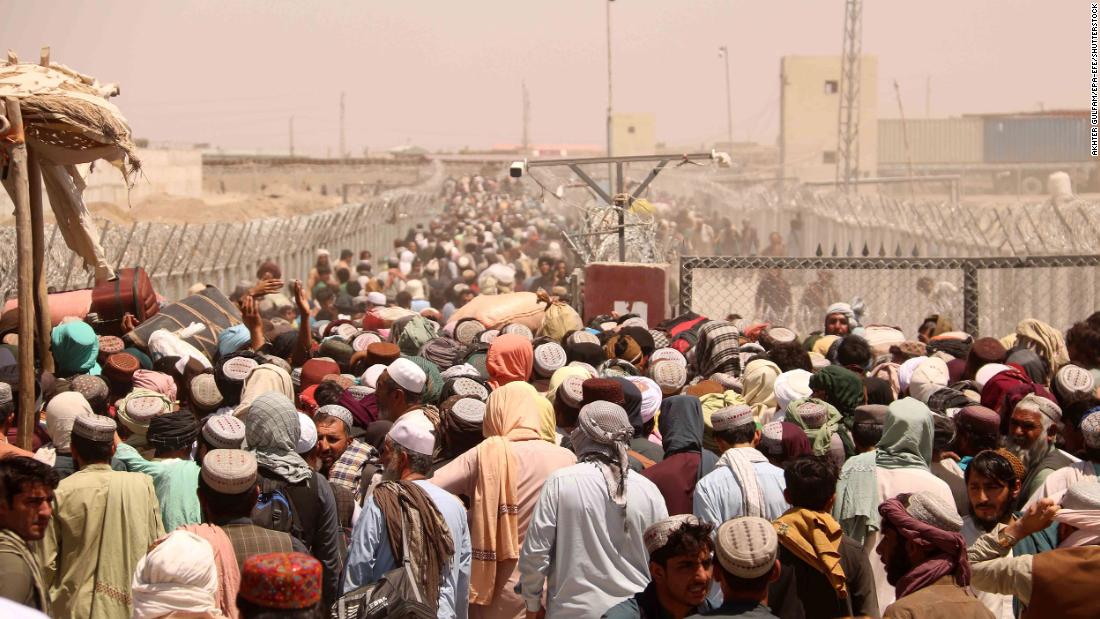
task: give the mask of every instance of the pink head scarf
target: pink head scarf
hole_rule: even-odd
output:
[[[494,389],[511,382],[518,381],[526,382],[531,375],[533,367],[533,348],[529,339],[517,334],[503,334],[494,339],[490,345],[486,358],[486,367],[489,374],[489,384]]]
[[[142,388],[151,390],[166,396],[169,400],[174,401],[177,399],[177,387],[173,378],[166,374],[159,372],[149,370],[139,369],[133,373],[133,384],[134,388]]]

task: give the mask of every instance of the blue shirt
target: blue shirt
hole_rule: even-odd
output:
[[[471,569],[471,541],[465,508],[453,495],[425,480],[413,481],[426,492],[439,510],[451,533],[454,543],[455,553],[440,582],[438,617],[443,618],[467,618],[469,582]],[[373,497],[364,503],[362,512],[353,530],[343,587],[345,593],[367,584],[380,580],[386,572],[395,569],[397,565],[389,542],[386,520]]]

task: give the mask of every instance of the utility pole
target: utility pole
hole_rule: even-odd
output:
[[[529,96],[525,81],[521,82],[522,90],[522,108],[523,114],[522,151],[525,156],[530,153],[529,135],[530,105]]]
[[[846,0],[841,65],[841,76],[839,89],[838,124],[838,138],[836,162],[836,182],[850,192],[856,185],[850,183],[859,176],[859,129],[861,77],[862,0]]]
[[[719,47],[719,55],[724,59],[725,65],[726,98],[727,100],[727,114],[728,148],[731,153],[733,149],[733,129],[732,116],[731,93],[730,75],[729,66],[729,55],[727,46],[724,45]]]
[[[340,96],[339,119],[339,129],[340,133],[339,140],[339,150],[338,157],[342,160],[346,158],[347,149],[346,151],[345,124],[345,93],[341,91]]]
[[[289,120],[289,153],[290,157],[294,157],[295,152],[294,143],[294,118],[292,115]]]

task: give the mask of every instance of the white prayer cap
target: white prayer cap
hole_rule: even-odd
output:
[[[754,579],[765,575],[771,571],[776,563],[778,540],[774,527],[768,520],[757,517],[738,517],[723,523],[716,532],[716,555],[721,566],[732,575],[744,579]]]
[[[663,519],[647,527],[644,532],[643,539],[647,552],[651,555],[665,546],[672,535],[678,531],[685,525],[699,526],[703,523],[695,516],[691,514],[680,514]]]
[[[1033,393],[1029,393],[1015,405],[1015,409],[1021,409],[1039,412],[1055,423],[1061,423],[1062,411],[1057,404],[1046,398]]]
[[[997,363],[991,363],[983,366],[976,372],[975,381],[980,389],[984,388],[985,384],[997,374],[1003,371],[1011,369],[1009,366]]]
[[[365,371],[361,378],[361,384],[369,389],[373,392],[377,387],[377,382],[382,373],[387,370],[387,366],[383,364],[374,364]]]
[[[385,295],[381,292],[375,291],[367,294],[366,298],[367,300],[367,304],[373,306],[384,306],[387,304]]]
[[[914,373],[924,362],[929,359],[925,355],[918,357],[912,357],[901,364],[898,370],[898,375],[899,387],[901,391],[907,391]]]
[[[417,394],[422,392],[427,381],[427,377],[424,371],[409,359],[405,358],[399,358],[390,363],[387,369],[389,375],[399,386],[408,391]]]
[[[422,423],[414,419],[407,419],[408,414],[398,419],[390,429],[388,436],[393,442],[415,453],[429,456],[433,454],[435,439],[431,431]]]
[[[743,404],[736,404],[719,409],[711,415],[711,424],[715,432],[727,431],[735,429],[742,426],[754,424],[752,408]]]
[[[959,532],[963,526],[962,518],[958,515],[955,505],[944,500],[937,495],[926,491],[922,491],[910,495],[906,511],[912,517],[924,523],[949,532]]]
[[[351,412],[345,407],[338,404],[330,404],[322,406],[318,409],[316,414],[321,415],[325,415],[336,418],[344,423],[349,431],[354,425],[354,418]]]
[[[255,487],[257,476],[257,462],[254,455],[248,451],[237,449],[216,449],[210,451],[204,456],[201,471],[201,477],[211,489],[218,493],[234,495],[245,492]]]
[[[317,444],[317,432],[316,425],[310,417],[304,414],[299,412],[298,415],[300,426],[300,437],[294,450],[299,454],[303,454],[309,452]]]
[[[1095,412],[1088,415],[1081,421],[1080,428],[1086,447],[1092,449],[1096,449],[1100,448],[1100,414]]]

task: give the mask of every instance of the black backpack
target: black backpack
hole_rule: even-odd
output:
[[[340,597],[331,609],[331,619],[431,619],[437,616],[437,600],[424,600],[425,596],[414,576],[408,558],[404,555],[401,565],[385,573],[380,580],[360,587]],[[408,548],[404,528],[402,528],[403,548]]]
[[[272,530],[287,533],[298,539],[303,541],[303,530],[300,518],[294,508],[285,483],[258,476],[260,491],[256,504],[251,513],[251,520],[255,525]]]

